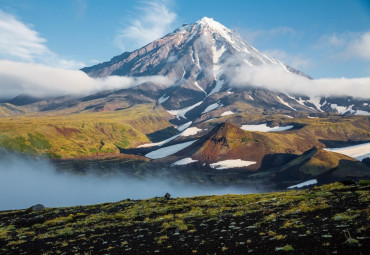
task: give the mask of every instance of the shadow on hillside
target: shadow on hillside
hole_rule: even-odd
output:
[[[370,141],[353,141],[350,139],[346,141],[333,140],[329,140],[319,139],[319,143],[320,142],[324,144],[326,148],[340,148],[350,146],[357,145],[369,142]]]

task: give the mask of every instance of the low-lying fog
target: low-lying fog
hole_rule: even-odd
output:
[[[55,168],[50,162],[45,159],[36,159],[6,152],[0,152],[0,210],[18,209],[27,208],[35,204],[41,203],[48,207],[55,207],[92,204],[106,202],[113,202],[126,199],[140,199],[151,198],[157,196],[163,196],[167,191],[174,197],[194,196],[199,195],[224,194],[232,193],[235,194],[257,192],[253,189],[244,189],[229,187],[204,187],[192,185],[175,185],[174,182],[150,178],[142,180],[136,179],[120,174],[108,177],[99,177],[95,175],[88,175],[82,176],[71,174],[57,172]]]

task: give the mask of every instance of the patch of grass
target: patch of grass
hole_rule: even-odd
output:
[[[370,184],[370,180],[359,180],[358,185],[363,186],[369,186]]]
[[[288,252],[290,251],[294,251],[294,250],[293,246],[292,246],[288,244],[282,247],[277,247],[276,246],[275,251],[284,251]]]
[[[31,145],[32,146],[37,150],[44,150],[49,149],[52,147],[50,143],[44,138],[45,136],[37,132],[36,131],[35,135],[28,133],[28,139]]]

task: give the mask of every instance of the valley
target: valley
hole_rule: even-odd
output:
[[[0,201],[0,254],[255,254],[364,254],[369,250],[370,110],[370,96],[365,79],[353,78],[351,90],[344,86],[345,79],[316,79],[244,41],[241,35],[211,18],[204,17],[191,24],[185,24],[135,50],[125,51],[105,62],[93,60],[79,70],[66,70],[30,63],[21,63],[29,77],[18,71],[0,72],[1,84],[24,88],[26,83],[36,88],[9,98],[0,98],[0,190],[4,195]],[[11,61],[0,62],[0,67],[18,67]]]

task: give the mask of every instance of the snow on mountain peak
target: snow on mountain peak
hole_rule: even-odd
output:
[[[194,24],[197,24],[203,26],[207,26],[215,30],[222,31],[232,32],[231,31],[231,30],[225,27],[225,26],[218,22],[213,19],[214,18],[203,17],[203,18],[199,20]]]

